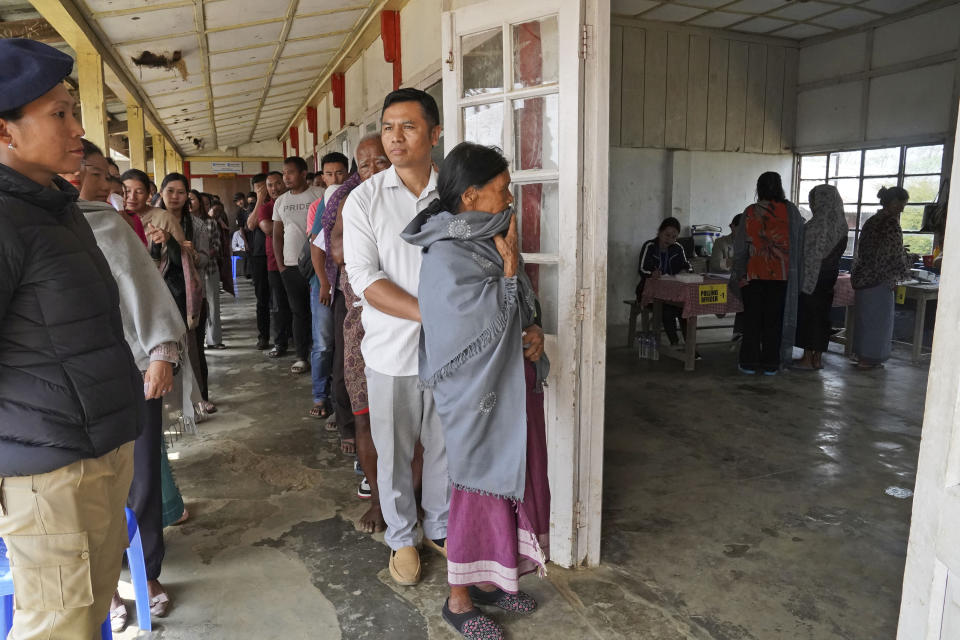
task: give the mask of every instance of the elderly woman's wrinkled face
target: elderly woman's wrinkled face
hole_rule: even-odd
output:
[[[463,194],[465,209],[497,215],[510,207],[514,200],[510,187],[511,181],[509,171],[505,171],[495,177],[480,188],[472,187]]]

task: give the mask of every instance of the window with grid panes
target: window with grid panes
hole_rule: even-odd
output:
[[[802,206],[808,206],[809,192],[816,185],[826,183],[836,186],[842,198],[850,232],[846,255],[853,255],[860,231],[867,220],[879,210],[880,206],[877,194],[882,187],[901,186],[909,192],[910,198],[900,219],[904,235],[904,243],[912,253],[926,255],[932,252],[933,234],[921,231],[924,206],[935,202],[940,188],[943,157],[943,144],[931,145],[903,146],[803,155],[799,156],[799,176],[795,201]]]

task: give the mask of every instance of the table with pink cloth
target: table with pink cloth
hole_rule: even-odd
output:
[[[702,304],[700,300],[700,287],[706,285],[728,285],[728,279],[706,276],[702,282],[685,282],[671,278],[646,279],[639,307],[644,310],[648,305],[653,305],[653,331],[659,336],[662,329],[662,304],[670,304],[681,307],[681,317],[687,320],[683,352],[679,352],[669,345],[660,344],[659,351],[662,355],[681,360],[686,371],[695,370],[697,320],[698,316],[734,314],[743,311],[742,301],[728,291],[724,302]]]
[[[701,304],[699,297],[700,285],[728,285],[728,279],[704,277],[703,282],[692,282],[688,283],[670,278],[646,279],[641,300],[641,306],[657,302],[674,304],[682,308],[681,316],[686,319],[702,315],[719,315],[744,311],[739,298],[728,293],[726,302],[707,304]]]

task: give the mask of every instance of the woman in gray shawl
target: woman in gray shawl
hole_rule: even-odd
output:
[[[792,351],[795,339],[798,296],[803,261],[802,218],[796,206],[785,198],[780,174],[766,171],[757,180],[757,202],[748,206],[734,235],[734,261],[730,279],[730,290],[743,300],[743,331],[739,359],[739,370],[746,375],[760,371],[765,375],[775,375],[781,367],[792,360]]]
[[[109,192],[107,163],[102,151],[92,143],[83,140],[84,161],[81,170],[81,198],[77,203],[94,233],[98,246],[106,257],[120,294],[119,300],[125,338],[144,376],[144,387],[147,400],[145,425],[134,446],[134,473],[127,504],[136,513],[145,561],[151,612],[159,617],[165,616],[170,606],[169,596],[159,580],[164,554],[162,476],[166,456],[163,450],[163,397],[174,389],[173,365],[179,362],[186,331],[176,303],[156,268],[145,246],[124,218],[127,214],[118,212],[104,200]],[[127,624],[128,613],[122,598],[115,592],[110,609],[112,631],[121,632]]]
[[[532,612],[537,602],[517,588],[520,575],[543,570],[548,556],[549,510],[543,387],[549,366],[543,351],[543,337],[535,294],[520,259],[507,160],[496,149],[462,142],[446,157],[437,182],[439,198],[413,220],[403,233],[404,240],[424,248],[419,288],[422,329],[420,345],[420,378],[432,390],[445,432],[449,472],[453,484],[446,543],[450,597],[441,610],[444,618],[466,638],[502,639],[500,626],[473,606],[477,603],[519,613]]]
[[[834,289],[839,273],[839,264],[847,245],[849,229],[844,210],[843,202],[835,186],[823,184],[814,187],[809,193],[809,202],[813,217],[804,225],[804,258],[803,277],[799,302],[797,337],[796,346],[804,349],[803,358],[793,363],[795,368],[806,370],[822,369],[822,353],[828,349],[831,328],[830,315],[834,294]]]

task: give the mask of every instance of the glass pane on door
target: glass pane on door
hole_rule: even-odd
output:
[[[518,89],[557,83],[559,76],[558,48],[559,42],[557,16],[551,16],[512,26],[513,54],[513,88]]]
[[[488,146],[503,147],[503,102],[479,105],[463,108],[463,123],[464,141],[469,141]]]
[[[517,185],[515,189],[515,197],[514,208],[518,215],[521,249],[522,253],[546,253],[551,254],[559,252],[559,185],[555,183],[533,183]]]
[[[498,28],[462,37],[461,41],[462,61],[462,75],[463,97],[469,97],[484,94],[502,92],[504,87],[503,68],[503,42],[502,29]]]
[[[540,305],[543,332],[556,335],[558,331],[559,295],[559,265],[554,265],[527,263],[524,267],[526,273],[530,279]]]
[[[549,169],[556,170],[559,166],[559,98],[558,93],[546,96],[513,100],[514,144],[515,155],[514,166],[516,170]]]

